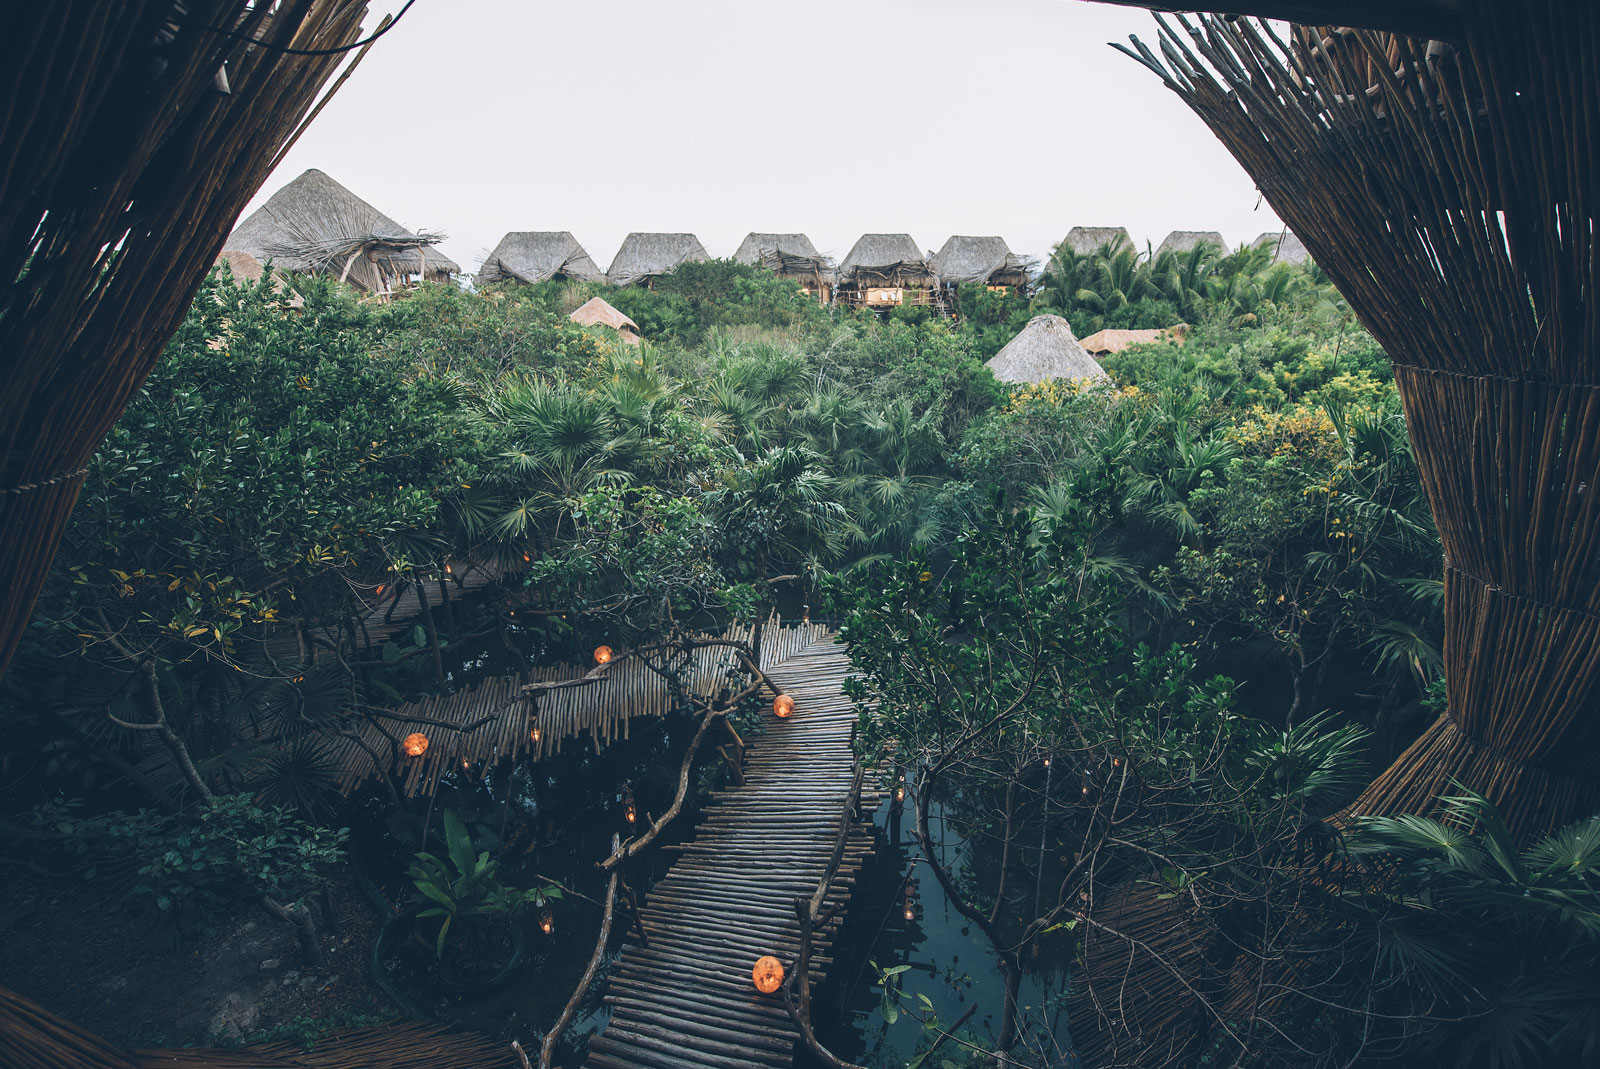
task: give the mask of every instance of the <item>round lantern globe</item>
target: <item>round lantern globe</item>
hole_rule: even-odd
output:
[[[795,707],[794,699],[786,694],[780,694],[773,701],[773,713],[780,718],[788,718],[794,713]]]
[[[614,653],[609,646],[601,645],[594,650],[594,658],[597,663],[603,665],[608,663],[613,659]]]
[[[782,964],[775,956],[762,956],[756,961],[752,971],[752,977],[755,988],[763,994],[771,994],[778,991],[784,981],[784,969]]]
[[[419,757],[426,753],[429,746],[429,739],[421,732],[407,735],[402,741],[401,745],[403,752],[412,757]]]

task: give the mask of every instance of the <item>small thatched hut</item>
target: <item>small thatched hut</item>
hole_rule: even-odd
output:
[[[1273,262],[1295,265],[1303,265],[1310,259],[1308,250],[1293,232],[1286,228],[1282,230],[1266,232],[1259,236],[1252,244],[1257,247],[1269,243],[1274,253]]]
[[[1010,290],[1026,297],[1029,280],[1027,264],[1011,251],[1004,239],[998,236],[956,236],[950,237],[930,262],[931,269],[948,299],[953,297],[953,289],[960,284],[982,284],[993,290]]]
[[[432,248],[444,235],[410,232],[319,170],[311,168],[279,190],[235,229],[224,244],[224,252],[246,252],[260,261],[272,260],[279,270],[331,274],[363,291],[385,293],[418,280],[446,281],[461,270],[459,265]]]
[[[640,343],[639,327],[632,319],[597,295],[568,315],[570,320],[582,326],[604,326],[616,330],[625,342],[635,345]]]
[[[1068,233],[1062,242],[1079,255],[1087,255],[1108,244],[1114,247],[1124,244],[1132,245],[1131,236],[1126,228],[1118,227],[1085,227],[1075,226]]]
[[[825,304],[831,300],[835,277],[833,264],[817,250],[807,235],[800,233],[766,233],[750,232],[740,244],[732,258],[738,262],[763,266],[783,277],[792,279],[809,294]]]
[[[1221,255],[1227,255],[1232,251],[1219,232],[1175,231],[1170,233],[1157,248],[1155,253],[1157,257],[1166,252],[1181,254],[1189,252],[1203,241],[1215,246]]]
[[[580,282],[602,282],[606,277],[570,232],[508,232],[485,260],[476,277],[477,282],[486,284],[504,281],[513,281],[531,284],[553,279],[568,279]]]
[[[928,262],[917,243],[907,234],[864,234],[854,245],[839,266],[836,299],[855,305],[885,309],[904,304],[933,304],[935,280]]]
[[[633,232],[628,235],[613,260],[607,275],[608,281],[617,286],[642,285],[652,289],[657,278],[671,272],[684,263],[710,260],[709,255],[697,237],[688,233],[653,233]]]
[[[255,283],[265,276],[265,267],[261,261],[249,253],[236,250],[225,250],[217,255],[214,266],[219,267],[226,265],[236,281]]]
[[[1016,384],[1032,384],[1054,379],[1079,379],[1098,380],[1107,378],[1106,373],[1084,349],[1075,336],[1067,320],[1057,315],[1045,314],[1032,318],[1024,329],[986,363],[999,381]]]
[[[1080,344],[1085,351],[1097,359],[1109,354],[1120,352],[1133,345],[1168,341],[1181,343],[1187,330],[1184,324],[1169,328],[1145,329],[1104,329],[1081,340]]]

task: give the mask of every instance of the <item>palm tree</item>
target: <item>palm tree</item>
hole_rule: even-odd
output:
[[[1466,789],[1461,795],[1440,798],[1443,820],[1410,815],[1357,818],[1345,841],[1352,855],[1370,864],[1375,888],[1365,902],[1380,967],[1413,989],[1417,1017],[1434,1025],[1422,1044],[1436,1064],[1486,1069],[1591,1064],[1600,1045],[1600,832],[1600,816],[1574,822],[1519,851],[1499,810],[1482,795]]]

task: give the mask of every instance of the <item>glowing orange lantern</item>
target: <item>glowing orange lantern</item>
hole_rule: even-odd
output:
[[[793,714],[795,707],[794,699],[786,694],[779,694],[773,701],[773,713],[780,718],[787,718]]]
[[[753,983],[757,990],[764,994],[772,994],[779,990],[784,980],[784,969],[782,963],[775,957],[768,955],[760,958],[755,962],[752,972]]]
[[[597,663],[603,665],[608,663],[614,658],[614,652],[609,646],[601,645],[594,650],[594,658]]]
[[[453,574],[453,570],[452,565],[448,562],[445,563],[444,570],[446,574]]]
[[[402,740],[401,747],[406,754],[412,757],[420,757],[426,752],[429,746],[429,739],[423,734],[419,732],[410,734]]]
[[[541,730],[538,724],[536,723],[532,725],[530,732],[530,738],[532,742],[536,744],[540,742],[541,738]]]
[[[538,917],[538,923],[541,930],[544,934],[548,935],[553,932],[553,914],[547,903],[540,903]]]

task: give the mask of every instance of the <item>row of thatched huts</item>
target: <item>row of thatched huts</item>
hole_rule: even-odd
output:
[[[330,274],[363,291],[383,294],[420,279],[444,280],[461,271],[455,262],[432,250],[443,235],[410,232],[319,170],[311,169],[281,189],[233,231],[220,257],[236,275],[259,277],[267,259],[290,271]],[[869,307],[947,303],[954,287],[969,283],[1026,292],[1030,266],[998,236],[952,236],[938,252],[927,257],[908,234],[864,234],[836,267],[801,233],[750,233],[735,251],[734,259],[791,277],[821,301],[837,300]],[[644,287],[685,263],[711,259],[699,239],[688,233],[631,233],[604,273],[570,232],[515,232],[504,235],[476,275],[480,283],[515,282],[531,284],[556,279]],[[988,363],[998,378],[1012,383],[1105,378],[1094,356],[1132,342],[1157,340],[1167,332],[1148,332],[1152,338],[1094,338],[1088,352],[1061,316],[1037,316]],[[626,343],[639,344],[638,324],[597,295],[570,314],[580,325],[611,327]],[[1089,249],[1127,238],[1124,230],[1077,228],[1067,238]]]
[[[362,291],[384,293],[422,279],[446,279],[461,272],[460,266],[434,249],[443,234],[409,231],[322,172],[312,168],[286,185],[235,228],[223,250],[236,275],[260,270],[250,262],[271,260],[285,270],[333,274]],[[765,267],[792,279],[818,300],[882,309],[902,305],[927,305],[953,309],[955,286],[973,283],[1026,294],[1032,267],[997,236],[952,236],[937,253],[926,254],[908,233],[865,233],[836,266],[803,234],[751,232],[733,253],[736,261]],[[685,263],[711,259],[698,237],[687,233],[629,233],[608,269],[603,272],[570,232],[508,232],[487,257],[476,277],[480,283],[510,282],[535,283],[556,279],[646,287]],[[1125,228],[1073,228],[1065,243],[1084,254],[1130,239]],[[1157,251],[1187,251],[1203,240],[1228,251],[1219,233],[1179,231],[1168,236]],[[1292,263],[1305,260],[1305,248],[1287,231],[1257,239],[1275,242],[1275,257]]]
[[[1133,247],[1131,236],[1124,227],[1073,227],[1064,240],[1064,244],[1080,255],[1088,255],[1106,248]],[[1273,252],[1273,261],[1298,265],[1306,263],[1309,258],[1306,248],[1294,234],[1286,229],[1261,233],[1247,248],[1269,244]],[[1189,252],[1203,242],[1208,243],[1225,255],[1233,251],[1219,232],[1173,231],[1166,236],[1154,252],[1156,258],[1167,252],[1181,254]]]

